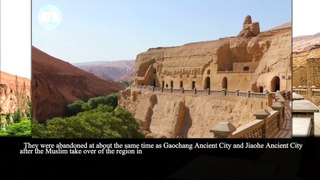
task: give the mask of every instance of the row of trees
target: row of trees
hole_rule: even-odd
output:
[[[81,112],[92,110],[96,108],[100,105],[107,105],[113,108],[113,109],[117,107],[118,103],[118,94],[114,93],[112,93],[107,96],[103,96],[91,98],[86,102],[85,102],[81,100],[76,101],[73,103],[67,105],[67,114],[68,116],[72,116],[76,115]]]
[[[139,125],[131,114],[124,109],[117,106],[118,98],[118,94],[109,94],[111,95],[92,98],[86,102],[82,101],[77,101],[67,106],[67,112],[69,116],[64,118],[58,117],[48,120],[44,123],[40,123],[34,122],[32,128],[32,134],[34,138],[141,138],[145,137],[139,132]]]

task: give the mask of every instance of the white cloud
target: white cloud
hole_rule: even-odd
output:
[[[1,71],[7,72],[16,75],[31,78],[31,0],[1,0]]]
[[[293,0],[293,36],[308,35],[314,34],[320,32],[320,25],[319,21],[320,17],[320,1],[318,0]]]

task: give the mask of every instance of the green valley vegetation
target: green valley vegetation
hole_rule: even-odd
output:
[[[35,138],[144,138],[143,134],[139,130],[139,125],[131,114],[124,109],[118,106],[118,94],[111,94],[106,96],[96,97],[90,99],[86,102],[82,101],[77,101],[67,106],[67,113],[69,116],[64,118],[58,117],[48,120],[44,123],[33,122],[32,127],[32,136]]]
[[[29,108],[28,112],[24,112],[18,111],[12,114],[1,115],[0,134],[0,136],[12,136],[16,137],[17,136],[21,136],[25,137],[27,136],[31,136],[31,102],[28,103]]]
[[[16,75],[15,80],[15,96],[17,101],[16,104],[16,111],[13,113],[2,114],[0,117],[0,136],[31,136],[31,111],[32,113],[31,105],[31,101],[26,92],[26,85],[24,81],[21,89],[19,89],[18,82],[18,78]]]

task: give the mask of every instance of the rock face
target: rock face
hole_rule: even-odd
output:
[[[298,53],[298,52],[309,51],[313,49],[319,48],[320,46],[320,33],[317,33],[313,35],[309,35],[294,37],[293,40],[293,52]]]
[[[79,99],[86,100],[91,97],[109,94],[113,92],[117,92],[122,89],[117,83],[102,80],[93,75],[75,67],[68,63],[53,57],[45,53],[34,47],[32,49],[32,97],[33,119],[40,121],[44,121],[50,118],[65,115],[66,105]]]
[[[222,96],[203,96],[175,94],[165,94],[142,91],[132,89],[128,89],[122,92],[119,100],[120,106],[124,107],[135,115],[135,117],[140,123],[144,131],[148,132],[146,137],[159,138],[157,137],[176,138],[212,138],[213,134],[209,132],[218,122],[223,121],[231,122],[233,124],[238,127],[255,119],[253,115],[257,109],[264,108],[268,108],[267,103],[265,99],[260,99],[241,97],[239,97],[236,101],[234,97]]]
[[[10,114],[15,112],[19,109],[24,112],[26,112],[28,107],[27,106],[28,100],[30,100],[30,80],[26,78],[19,77],[3,72],[0,71],[0,114]]]
[[[260,26],[258,22],[256,22],[252,23],[252,21],[251,16],[247,15],[249,16],[246,16],[243,24],[243,28],[241,32],[239,33],[238,37],[252,37],[257,36],[260,32]]]
[[[320,72],[312,77],[311,76],[308,78],[307,74],[312,72],[316,73],[316,71],[310,71],[314,68],[318,66],[314,64],[314,63],[313,59],[320,58],[320,48],[315,48],[305,51],[297,52],[293,52],[293,69],[292,67],[293,75],[293,85],[294,87],[305,86],[311,86],[316,85],[314,86],[320,87],[320,79],[317,79],[318,76],[320,76]]]
[[[302,88],[307,90],[305,94],[303,94],[305,98],[310,100],[314,103],[320,106],[320,95],[314,96],[312,92],[312,88],[319,89],[320,87],[320,46],[318,46],[320,42],[320,33],[314,34],[316,35],[301,36],[293,38],[293,70],[292,68],[293,74],[293,84],[294,88]]]
[[[121,61],[105,61],[93,62],[79,63],[73,64],[77,67],[88,72],[93,74],[102,79],[110,81],[121,82],[125,81],[132,82],[134,78],[135,71],[134,70],[134,60],[123,60]]]
[[[306,74],[311,73],[312,68],[317,67],[312,59],[316,58],[320,58],[320,47],[317,45],[320,44],[320,33],[316,33],[318,34],[312,35],[301,36],[293,38],[293,86],[297,87],[302,86],[310,86],[314,85],[320,87],[320,85],[318,82],[317,75],[308,78]],[[312,82],[316,83],[317,84],[312,84]]]
[[[252,33],[257,31],[251,31],[250,28],[257,27],[251,23],[251,19],[248,15],[244,23],[244,29],[249,29],[252,34],[257,36],[242,36],[226,38],[222,38],[218,40],[212,41],[192,43],[177,47],[157,48],[152,48],[147,51],[142,53],[137,56],[135,67],[136,73],[134,84],[139,85],[150,85],[158,87],[167,87],[191,89],[195,88],[200,89],[232,89],[249,90],[257,92],[283,90],[291,90],[291,67],[290,63],[291,51],[291,27],[283,27],[259,33]]]

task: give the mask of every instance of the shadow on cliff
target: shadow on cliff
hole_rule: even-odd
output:
[[[192,126],[192,119],[190,115],[190,109],[186,107],[185,110],[185,121],[184,125],[182,129],[182,137],[184,138],[188,138],[188,134],[190,129]]]

